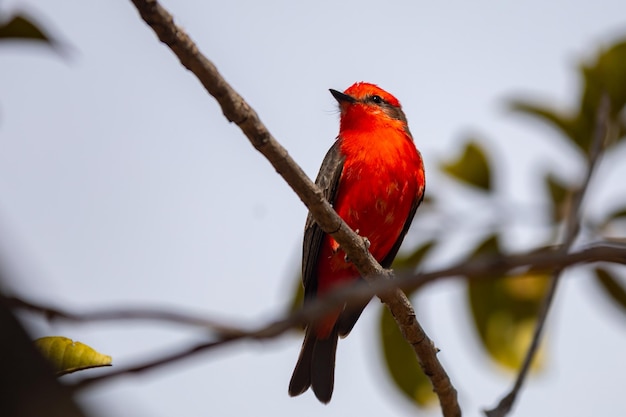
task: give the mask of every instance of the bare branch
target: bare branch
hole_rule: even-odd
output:
[[[384,270],[368,251],[364,242],[336,213],[325,199],[320,191],[263,125],[256,113],[243,99],[223,78],[212,63],[201,53],[196,45],[183,30],[174,24],[172,16],[155,0],[132,0],[144,20],[155,32],[161,41],[169,46],[179,59],[181,63],[195,75],[207,90],[219,103],[226,118],[237,124],[257,150],[263,154],[303,201],[321,228],[338,242],[361,274],[368,282],[383,279],[390,279],[392,275],[390,271]],[[458,404],[456,392],[450,381],[448,376],[436,357],[437,350],[418,322],[408,299],[399,289],[390,294],[381,294],[381,298],[391,311],[407,340],[413,347],[425,373],[430,377],[433,388],[438,395],[444,416],[460,416],[461,412]]]
[[[490,275],[501,275],[520,268],[528,268],[534,270],[544,270],[555,267],[563,269],[572,265],[596,262],[609,262],[626,264],[626,244],[613,244],[599,243],[574,253],[563,253],[559,247],[549,247],[522,254],[491,257],[462,262],[446,269],[413,275],[401,276],[394,281],[379,280],[372,284],[341,288],[320,299],[314,301],[284,318],[251,330],[229,326],[208,318],[160,309],[118,309],[113,311],[104,309],[78,314],[39,304],[14,297],[5,299],[8,307],[15,309],[24,309],[37,312],[51,319],[84,322],[122,320],[144,320],[159,321],[204,327],[213,332],[215,338],[144,363],[120,369],[101,375],[80,380],[71,388],[78,390],[128,374],[140,373],[167,365],[233,342],[244,339],[263,340],[277,337],[288,330],[307,322],[314,321],[346,301],[368,300],[378,292],[387,292],[398,286],[405,290],[413,290],[421,286],[439,279],[467,277],[471,279],[489,279],[484,277]]]
[[[8,306],[14,309],[20,309],[37,312],[43,315],[50,321],[59,320],[78,322],[110,321],[129,320],[143,320],[173,323],[179,325],[185,325],[202,328],[213,332],[222,336],[230,335],[237,331],[235,328],[201,316],[160,308],[122,308],[110,307],[106,309],[96,310],[89,312],[75,313],[53,307],[32,302],[19,297],[7,297],[6,300]]]
[[[5,302],[11,309],[21,309],[36,312],[51,320],[62,320],[81,323],[103,321],[139,320],[163,322],[200,327],[213,332],[218,337],[227,338],[239,335],[249,336],[253,334],[271,337],[279,334],[284,330],[316,320],[343,303],[360,301],[368,299],[380,292],[392,291],[396,288],[411,292],[423,286],[442,279],[461,278],[487,280],[494,276],[501,276],[520,269],[535,271],[544,271],[556,268],[564,269],[576,265],[601,262],[606,262],[626,265],[626,242],[613,242],[607,241],[593,244],[573,253],[563,253],[560,246],[539,248],[526,253],[487,257],[461,261],[447,268],[415,274],[399,273],[396,279],[381,281],[366,285],[357,285],[337,289],[318,299],[312,301],[281,320],[252,331],[226,324],[217,320],[194,314],[166,309],[162,307],[148,308],[119,308],[111,307],[79,313],[69,311],[27,300],[21,297],[6,297]],[[275,332],[269,330],[278,323],[285,323]]]
[[[569,208],[564,221],[564,232],[563,245],[558,250],[564,254],[569,252],[578,235],[581,222],[581,206],[593,175],[604,151],[609,130],[610,102],[609,96],[605,93],[601,98],[597,111],[595,125],[586,173],[582,185],[572,193]],[[487,417],[503,417],[509,413],[524,382],[539,346],[544,326],[551,306],[553,302],[563,269],[562,267],[557,267],[553,270],[549,288],[542,303],[532,340],[525,357],[512,390],[501,400],[496,408],[484,411]]]
[[[608,262],[626,265],[626,243],[609,243],[603,242],[587,246],[578,252],[566,253],[561,250],[562,246],[558,246],[542,248],[526,253],[506,256],[487,257],[466,261],[462,261],[450,267],[436,271],[420,273],[414,276],[402,276],[395,280],[396,285],[407,291],[412,291],[425,284],[447,277],[467,277],[471,279],[490,279],[485,276],[502,275],[521,268],[526,268],[533,271],[542,271],[551,270],[555,268],[564,269],[573,265],[598,262]]]

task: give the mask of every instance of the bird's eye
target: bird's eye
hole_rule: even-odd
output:
[[[380,104],[384,102],[384,101],[380,96],[376,95],[375,95],[371,97],[372,102],[377,103],[375,104]]]

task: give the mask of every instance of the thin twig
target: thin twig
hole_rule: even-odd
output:
[[[197,46],[181,28],[174,24],[172,16],[155,0],[132,0],[144,20],[155,32],[161,41],[169,46],[179,59],[181,63],[195,75],[207,90],[219,103],[226,118],[238,125],[256,149],[263,154],[303,201],[321,228],[338,242],[360,273],[368,282],[380,279],[389,279],[393,276],[390,271],[383,269],[368,251],[364,241],[348,227],[327,202],[320,191],[263,125],[256,113],[224,79],[213,64],[199,50]],[[444,416],[460,416],[461,412],[456,393],[445,370],[436,357],[438,351],[415,318],[415,314],[407,297],[400,291],[394,291],[393,294],[380,294],[381,299],[387,304],[408,342],[414,349],[424,372],[428,375],[438,396]]]
[[[140,308],[110,307],[105,309],[76,313],[50,306],[28,301],[20,297],[7,297],[6,301],[10,308],[32,311],[42,314],[50,321],[59,320],[78,322],[83,322],[133,320],[155,321],[202,328],[222,336],[228,336],[239,331],[234,327],[201,316],[163,308]]]
[[[609,262],[626,264],[626,244],[613,244],[597,243],[575,253],[563,253],[559,247],[548,247],[522,254],[491,257],[460,262],[452,267],[430,272],[413,275],[402,276],[394,281],[378,281],[371,285],[361,285],[339,289],[318,300],[313,301],[284,318],[259,327],[253,331],[218,323],[213,319],[161,309],[145,309],[131,308],[111,310],[104,309],[83,313],[73,313],[53,307],[42,305],[16,297],[6,298],[6,304],[13,309],[24,309],[39,313],[51,319],[84,322],[122,320],[144,320],[159,321],[204,327],[213,332],[216,340],[206,341],[162,357],[94,377],[85,378],[73,385],[73,389],[78,390],[125,375],[144,372],[152,369],[159,368],[220,346],[244,339],[262,340],[276,337],[288,330],[307,322],[317,319],[346,301],[368,300],[378,292],[385,292],[397,286],[405,290],[412,290],[440,279],[467,277],[471,279],[489,279],[484,277],[488,275],[501,275],[520,268],[528,268],[532,270],[543,270],[556,267],[563,268],[578,264],[597,262]]]
[[[288,328],[315,321],[345,302],[355,302],[368,299],[380,292],[391,291],[397,287],[410,293],[425,285],[444,279],[489,280],[493,276],[501,276],[516,270],[544,271],[556,268],[564,269],[576,265],[600,262],[607,262],[626,265],[626,242],[597,242],[575,252],[563,253],[560,246],[543,247],[524,253],[501,256],[489,256],[468,260],[463,260],[451,266],[438,270],[413,274],[399,272],[396,279],[382,281],[362,286],[356,285],[337,289],[318,299],[312,301],[281,320]],[[138,320],[163,322],[200,327],[212,332],[218,337],[226,338],[241,335],[259,334],[261,330],[252,331],[230,325],[208,317],[170,310],[162,307],[146,308],[111,307],[77,313],[14,296],[5,298],[7,305],[13,309],[21,309],[36,312],[51,320],[62,320],[80,323],[104,321],[121,321]],[[261,327],[267,330],[270,325]]]
[[[609,130],[610,104],[609,97],[605,92],[602,96],[598,107],[586,174],[580,187],[572,193],[568,211],[565,218],[563,245],[558,250],[564,254],[569,252],[578,235],[581,222],[581,207],[592,177],[597,167],[603,153]],[[510,392],[504,397],[494,409],[484,411],[487,417],[504,417],[509,413],[522,387],[539,346],[544,327],[562,275],[563,267],[556,267],[552,273],[550,284],[541,306],[532,340],[528,349],[514,385]]]
[[[438,270],[413,274],[399,271],[395,280],[381,280],[372,284],[361,286],[356,285],[338,289],[317,300],[313,301],[282,320],[292,327],[316,320],[346,302],[355,302],[368,299],[380,292],[388,291],[398,288],[408,292],[412,292],[423,286],[442,279],[465,278],[472,280],[486,280],[493,276],[500,276],[522,268],[529,271],[544,271],[556,268],[564,269],[576,265],[599,262],[607,262],[626,265],[626,242],[607,240],[586,246],[576,252],[564,253],[559,246],[543,247],[524,253],[501,256],[491,256],[461,261],[451,266]],[[238,335],[248,335],[252,332],[207,317],[162,307],[146,308],[109,307],[78,313],[24,299],[22,296],[5,297],[5,302],[10,308],[31,311],[42,315],[49,320],[61,320],[79,323],[106,321],[123,321],[136,320],[164,322],[199,327],[212,332],[219,337],[230,337]]]

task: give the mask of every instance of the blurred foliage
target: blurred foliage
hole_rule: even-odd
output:
[[[626,208],[619,208],[610,214],[607,218],[609,220],[620,220],[626,219]]]
[[[522,363],[534,332],[538,314],[549,284],[551,271],[532,271],[522,270],[506,276],[466,276],[468,305],[476,332],[484,350],[493,361],[504,368],[517,371]],[[571,111],[560,110],[541,103],[513,100],[510,104],[512,109],[548,123],[562,133],[562,145],[585,155],[585,163],[589,163],[590,147],[596,126],[597,110],[603,93],[610,97],[610,107],[607,151],[617,149],[611,145],[623,138],[626,130],[626,40],[621,40],[600,51],[596,57],[580,66],[581,92],[578,102],[571,106]],[[389,312],[384,308],[380,312],[379,328],[384,362],[394,384],[411,402],[420,407],[430,404],[434,398],[430,384],[420,367],[411,347],[407,345]],[[481,141],[476,138],[468,138],[456,159],[445,161],[439,165],[440,171],[464,186],[496,196],[497,191],[493,189],[493,179],[498,177]],[[538,206],[538,215],[547,214],[550,230],[557,231],[568,213],[572,194],[581,184],[557,172],[542,172],[544,188],[549,204]],[[495,258],[506,256],[507,252],[500,241],[506,230],[485,229],[480,241],[467,249],[467,260],[472,261],[482,257]],[[443,238],[426,237],[406,255],[397,258],[392,267],[397,271],[409,271],[413,273],[421,268],[432,248],[443,242]],[[596,280],[608,300],[626,311],[626,285],[614,272],[600,268],[595,270]],[[590,235],[602,236],[602,227],[626,219],[626,209],[623,205],[613,212],[606,214]],[[429,212],[445,212],[447,201],[435,194],[429,204]],[[533,362],[533,370],[546,364],[544,350],[540,349]],[[554,240],[559,233],[551,233],[546,240],[536,243],[537,247],[549,246],[560,242]],[[547,157],[558,160],[566,157],[560,150]],[[301,304],[301,292],[297,292],[293,306]],[[614,193],[616,199],[626,196],[621,190]],[[583,222],[583,227],[590,227],[591,222]]]
[[[38,41],[50,44],[52,41],[50,37],[35,23],[31,21],[29,17],[21,15],[15,15],[3,23],[0,23],[0,40],[25,40]]]
[[[444,163],[440,166],[442,170],[456,179],[486,191],[491,191],[492,182],[491,169],[481,145],[473,140],[470,140],[466,145],[462,155],[455,161]]]
[[[515,276],[492,276],[468,277],[468,295],[472,314],[480,339],[487,351],[497,363],[511,370],[517,370],[522,363],[527,349],[531,341],[537,316],[550,279],[549,274],[537,274],[523,273]],[[503,255],[496,235],[489,237],[478,246],[469,259],[478,259],[482,257],[497,257]],[[535,359],[534,365],[539,364],[541,360],[539,354]]]
[[[35,340],[35,345],[46,359],[51,363],[55,371],[59,376],[82,370],[98,367],[111,366],[113,360],[110,356],[101,354],[89,346],[62,336],[49,336]]]
[[[617,306],[621,308],[622,312],[626,313],[626,282],[620,282],[620,279],[612,272],[606,269],[600,268],[596,268],[595,271],[596,281],[609,299],[613,300]]]
[[[538,118],[551,124],[563,133],[568,145],[574,144],[587,156],[596,123],[597,110],[602,94],[609,94],[611,112],[610,117],[615,130],[615,136],[620,139],[626,134],[626,122],[622,116],[626,99],[626,41],[622,40],[600,53],[595,61],[581,65],[580,69],[583,81],[583,91],[577,111],[568,114],[545,106],[516,100],[511,103],[512,109]]]
[[[546,183],[552,205],[552,221],[556,223],[560,222],[565,216],[569,209],[570,197],[572,194],[572,190],[568,189],[567,185],[563,183],[549,172],[545,178]]]

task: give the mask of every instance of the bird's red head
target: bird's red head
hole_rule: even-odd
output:
[[[367,101],[367,99],[377,96],[389,104],[396,107],[401,107],[400,102],[392,95],[386,91],[374,84],[363,82],[357,82],[344,91],[344,93],[353,97],[358,100]]]
[[[408,133],[407,121],[402,109],[399,101],[391,94],[374,84],[363,82],[357,82],[351,86],[342,93],[336,90],[331,89],[330,92],[338,102],[341,112],[340,131],[354,130],[375,129],[384,125],[387,127],[396,127],[401,128]]]

